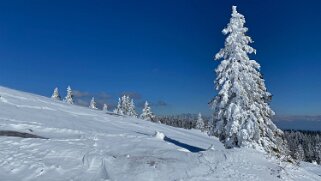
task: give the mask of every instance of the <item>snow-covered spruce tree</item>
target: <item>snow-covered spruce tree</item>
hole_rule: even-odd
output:
[[[144,107],[142,111],[142,114],[140,116],[141,119],[150,121],[154,121],[155,116],[154,115],[151,110],[151,107],[150,107],[148,102],[146,101],[144,105]]]
[[[51,97],[53,100],[61,100],[61,96],[60,96],[58,88],[56,87],[54,90],[54,91]]]
[[[205,124],[201,114],[200,112],[198,115],[198,118],[196,122],[196,129],[198,129],[202,131],[206,130],[205,129]]]
[[[93,96],[90,102],[89,108],[94,109],[98,109],[97,106],[96,102]]]
[[[117,106],[114,110],[113,112],[120,115],[124,115],[124,113],[122,107],[122,100],[123,99],[119,98]]]
[[[124,114],[124,115],[128,115],[130,107],[130,100],[129,96],[125,95],[123,95],[121,99],[121,108]]]
[[[130,100],[128,110],[127,116],[128,114],[128,116],[137,117],[137,114],[135,109],[135,105],[133,99],[130,99],[128,96],[128,100]]]
[[[67,94],[64,100],[66,102],[70,104],[74,104],[73,98],[73,94],[72,90],[70,86],[68,86],[67,89]]]
[[[215,71],[217,75],[215,82],[218,93],[211,103],[213,111],[213,125],[211,133],[217,136],[224,143],[226,148],[239,147],[250,147],[279,155],[281,155],[287,151],[286,143],[283,138],[283,132],[277,128],[271,120],[274,113],[269,105],[272,97],[265,87],[264,79],[260,73],[260,65],[254,60],[251,61],[248,54],[256,53],[256,50],[249,45],[254,41],[245,33],[249,30],[244,26],[245,20],[243,15],[237,12],[236,6],[232,7],[232,16],[229,23],[226,28],[222,31],[227,37],[225,41],[225,47],[218,52],[215,57],[216,60],[223,59]]]
[[[103,109],[101,109],[105,112],[108,112],[108,106],[109,105],[105,104],[103,105]]]

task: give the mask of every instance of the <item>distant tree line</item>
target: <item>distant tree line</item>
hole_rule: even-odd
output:
[[[284,131],[286,140],[287,140],[291,156],[296,159],[301,161],[312,162],[317,162],[319,165],[321,162],[321,131],[300,131],[302,130],[296,131],[290,130],[286,130]]]
[[[174,115],[158,116],[155,118],[155,122],[158,122],[167,125],[180,128],[189,129],[199,129],[203,131],[207,131],[209,129],[208,128],[210,117],[203,116],[200,114],[181,114],[179,115]]]

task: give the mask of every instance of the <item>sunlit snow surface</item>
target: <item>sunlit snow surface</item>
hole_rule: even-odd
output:
[[[8,137],[0,136],[0,181],[13,181],[28,180],[32,181],[71,180],[76,181],[121,180],[212,180],[300,180],[321,180],[321,167],[312,164],[302,163],[300,168],[287,163],[282,163],[254,150],[244,149],[236,149],[226,150],[218,140],[196,130],[186,130],[153,123],[137,119],[106,114],[102,111],[71,105],[39,96],[0,87],[0,130],[8,130],[29,133],[50,139]],[[159,139],[159,134],[155,136],[156,132],[162,133],[163,139]]]

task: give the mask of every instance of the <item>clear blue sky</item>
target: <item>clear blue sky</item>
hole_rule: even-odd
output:
[[[272,107],[278,114],[321,114],[321,10],[321,1],[303,0],[305,1],[279,0],[262,1],[250,0],[239,1],[217,0],[174,0],[107,1],[83,0],[43,1],[0,1],[0,85],[43,95],[50,96],[54,87],[58,86],[63,96],[68,85],[86,95],[98,95],[113,104],[122,92],[132,93],[139,103],[146,99],[153,102],[155,113],[165,114],[189,112],[209,114],[208,102],[215,94],[213,82],[215,76],[213,71],[217,64],[211,58],[223,46],[225,37],[220,33],[229,20],[232,5],[237,5],[239,12],[245,15],[250,36],[256,41],[253,45],[257,50],[257,54],[254,58],[262,65],[262,70],[268,89],[274,96]]]

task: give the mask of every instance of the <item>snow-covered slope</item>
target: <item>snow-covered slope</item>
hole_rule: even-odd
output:
[[[234,149],[226,150],[218,140],[196,130],[185,130],[132,118],[106,114],[102,111],[71,105],[44,97],[0,87],[0,131],[9,130],[22,132],[40,136],[49,139],[33,138],[27,138],[0,136],[0,181],[13,181],[28,180],[32,181],[71,180],[77,181],[104,180],[230,180],[292,180],[320,180],[320,166],[304,163],[304,167],[297,167],[287,163],[282,163],[259,152],[247,149]]]

